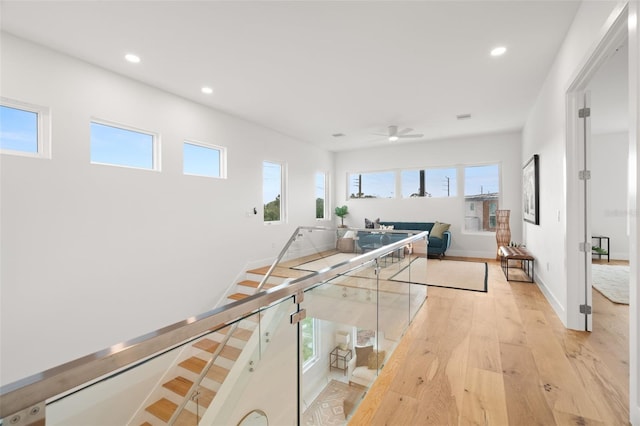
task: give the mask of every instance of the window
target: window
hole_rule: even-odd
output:
[[[361,173],[349,175],[349,188],[350,198],[354,199],[359,198],[395,198],[395,173],[391,171],[387,172]]]
[[[323,172],[317,172],[315,178],[315,183],[316,205],[316,219],[325,219],[328,217],[327,210],[328,212],[327,198],[328,200],[327,193],[326,174]]]
[[[499,165],[487,165],[485,166],[477,166],[465,167],[464,171],[465,175],[464,179],[465,205],[465,231],[472,231],[481,232],[483,231],[494,232],[497,226],[496,215],[496,211],[499,206],[500,187],[499,182]]]
[[[106,124],[101,122],[91,121],[91,163],[112,165],[153,170],[157,169],[156,152],[156,138],[154,134],[115,125]]]
[[[319,358],[318,351],[319,346],[318,343],[318,319],[307,317],[301,321],[302,341],[302,349],[303,369],[307,368]]]
[[[401,174],[402,198],[424,197],[455,197],[457,193],[456,179],[457,171],[455,168],[439,168],[435,169],[415,170],[403,170]]]
[[[49,123],[49,112],[47,108],[28,104],[3,98],[0,101],[0,152],[17,155],[50,158]]]
[[[278,163],[264,161],[263,164],[263,192],[264,214],[264,223],[283,221],[283,204],[282,200],[283,188],[283,165]]]
[[[185,141],[183,145],[183,174],[190,175],[220,178],[226,177],[224,167],[226,150],[220,147],[198,143],[198,142]]]

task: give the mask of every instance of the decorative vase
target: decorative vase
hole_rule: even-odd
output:
[[[500,256],[499,250],[501,246],[509,246],[511,239],[511,235],[509,223],[510,210],[496,210],[497,229],[496,230],[497,252],[496,258],[499,258]]]

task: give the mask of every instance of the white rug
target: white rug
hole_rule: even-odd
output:
[[[629,265],[614,265],[592,264],[592,286],[614,303],[625,304],[629,304]]]

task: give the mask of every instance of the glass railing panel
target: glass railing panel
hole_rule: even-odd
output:
[[[270,418],[279,419],[285,424],[296,424],[297,368],[296,328],[290,324],[288,314],[296,309],[291,296],[283,301],[246,316],[229,325],[216,327],[196,338],[186,341],[174,348],[155,355],[143,362],[132,365],[82,388],[50,400],[46,407],[46,425],[141,425],[146,424],[159,425],[236,424],[250,411],[259,406]],[[270,331],[270,343],[261,342],[260,329]],[[279,397],[273,399],[275,386]]]
[[[301,407],[302,417],[299,424],[315,424],[313,419],[324,418],[332,424],[345,424],[347,420],[355,411],[373,377],[365,367],[363,377],[357,377],[352,374],[356,363],[357,335],[375,337],[377,293],[376,274],[376,261],[371,261],[364,265],[334,277],[323,283],[305,292],[301,306],[307,314],[302,327],[302,354]],[[368,355],[361,355],[360,362],[366,364]],[[372,342],[363,342],[361,346],[372,346]]]
[[[297,420],[297,362],[298,358],[297,335],[297,325],[291,324],[290,315],[298,309],[292,297],[264,309],[252,319],[256,322],[255,332],[236,362],[240,365],[231,370],[227,380],[219,390],[212,405],[202,419],[201,425],[235,425],[256,409],[265,416],[270,424],[295,425]]]

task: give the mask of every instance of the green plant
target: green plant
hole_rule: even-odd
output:
[[[341,218],[341,227],[344,227],[344,217],[349,214],[348,213],[348,206],[344,205],[342,206],[336,207],[334,211],[336,215],[337,216]]]

